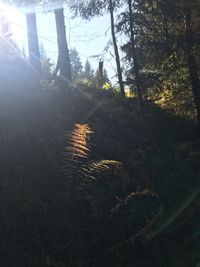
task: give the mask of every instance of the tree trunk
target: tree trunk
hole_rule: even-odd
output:
[[[64,8],[60,8],[55,10],[54,11],[56,23],[57,37],[58,53],[58,57],[57,64],[56,68],[54,72],[54,75],[55,77],[60,69],[60,75],[63,79],[67,81],[71,81],[72,79],[71,74],[71,70],[70,61],[69,52],[66,35],[66,31],[64,17]]]
[[[109,0],[110,17],[111,23],[111,30],[113,42],[115,55],[117,68],[118,79],[120,87],[120,91],[123,96],[125,95],[124,86],[122,76],[120,61],[118,49],[115,33],[114,16],[113,12],[114,12],[113,4],[112,0]]]
[[[197,65],[193,52],[193,44],[194,44],[192,28],[192,17],[191,10],[190,8],[186,8],[185,13],[185,30],[186,28],[185,35],[186,47],[185,51],[187,59],[188,68],[190,76],[191,83],[194,100],[195,105],[197,114],[197,119],[200,124],[200,81],[198,76]]]
[[[35,70],[40,73],[41,71],[41,65],[40,54],[38,37],[36,19],[36,14],[34,13],[29,13],[27,14],[26,15],[27,32],[28,38],[28,42],[29,60],[30,64],[34,69]]]
[[[103,82],[104,84],[103,77],[104,79],[103,75],[104,77],[103,72],[103,66],[104,62],[101,60],[99,61],[98,72],[98,77],[97,75],[98,79],[98,87],[101,88],[103,87]]]
[[[134,67],[135,83],[137,90],[138,95],[140,103],[142,104],[142,93],[139,80],[139,69],[138,62],[135,49],[135,40],[133,28],[134,24],[133,21],[132,4],[132,0],[128,0],[129,11],[130,23],[131,42],[131,50],[132,56]]]

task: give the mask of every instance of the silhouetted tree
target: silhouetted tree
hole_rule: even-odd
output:
[[[72,79],[70,61],[69,52],[66,35],[65,21],[64,16],[64,9],[62,4],[61,7],[58,8],[54,10],[56,25],[57,35],[58,55],[57,63],[56,68],[53,75],[55,77],[60,70],[60,75],[63,79],[67,81],[71,81]]]
[[[78,53],[76,49],[74,48],[72,49],[70,49],[69,54],[70,58],[71,70],[72,76],[72,80],[74,80],[74,81],[80,78],[81,78],[82,70],[83,72],[83,67]]]
[[[91,65],[91,64],[88,59],[87,59],[84,66],[84,70],[82,76],[82,78],[88,80],[90,82],[94,82],[95,74],[94,76],[94,71]]]
[[[32,11],[27,13],[26,16],[27,32],[28,42],[29,60],[30,64],[34,69],[35,71],[40,72],[41,72],[41,64],[40,53],[38,37],[37,28],[36,18],[36,14],[34,10]]]
[[[14,3],[16,6],[25,8],[26,12],[26,20],[27,32],[28,46],[28,50],[29,62],[32,67],[37,73],[41,73],[41,64],[40,53],[38,35],[37,27],[36,14],[36,10],[37,4],[41,2],[42,1],[36,0],[25,0],[27,1],[15,0],[13,1],[11,0],[6,1],[12,4]]]

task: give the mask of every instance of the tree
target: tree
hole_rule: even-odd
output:
[[[167,105],[174,102],[175,109],[184,113],[193,114],[193,109],[192,100],[195,103],[198,121],[199,119],[200,108],[199,93],[199,79],[198,66],[200,61],[198,55],[200,39],[199,22],[199,18],[197,10],[199,10],[199,2],[196,0],[187,1],[183,0],[174,1],[170,0],[140,1],[136,0],[132,1],[129,0],[129,11],[122,12],[117,26],[117,30],[124,33],[128,38],[128,42],[124,44],[122,49],[126,54],[126,61],[130,61],[129,72],[134,74],[134,81],[136,84],[139,79],[141,89],[145,90],[148,95],[152,90],[163,99],[163,92],[167,97]],[[133,57],[136,57],[137,62],[135,65]],[[133,22],[133,27],[129,26]],[[133,33],[129,31],[133,28]],[[138,74],[138,79],[136,79],[136,74]],[[131,16],[134,19],[130,21]],[[190,79],[191,83],[187,83]],[[132,10],[130,5],[132,3]],[[187,111],[188,106],[190,110]]]
[[[139,80],[139,67],[136,53],[135,44],[134,24],[132,8],[132,0],[128,0],[129,14],[130,25],[131,45],[131,51],[133,62],[134,68],[135,82],[138,95],[141,105],[142,103],[142,95],[141,88]]]
[[[115,32],[114,14],[113,0],[109,0],[109,8],[111,24],[111,29],[113,42],[115,54],[117,70],[118,77],[118,81],[120,86],[120,91],[123,97],[125,95],[124,86],[122,76],[121,66],[120,61],[118,49],[116,37]]]
[[[80,77],[81,79],[82,70],[83,72],[83,67],[78,53],[76,49],[74,48],[72,49],[70,49],[69,54],[71,66],[72,80],[75,81],[79,79]]]
[[[107,70],[104,68],[103,71],[103,77],[104,83],[109,83],[110,85],[110,79],[109,79]]]
[[[103,76],[103,65],[104,63],[101,59],[99,62],[98,70],[97,68],[96,74],[97,86],[98,88],[102,88],[104,83]]]
[[[120,87],[120,91],[123,96],[125,95],[124,89],[124,85],[123,83],[121,66],[118,48],[117,41],[115,33],[115,29],[114,12],[115,8],[119,7],[122,3],[118,0],[117,1],[109,0],[99,0],[95,1],[91,0],[89,1],[83,1],[73,4],[69,1],[69,5],[71,9],[75,12],[76,15],[80,15],[82,17],[86,19],[90,19],[97,15],[101,15],[105,12],[109,12],[110,16],[111,30],[112,37],[116,63],[117,69],[118,80]]]
[[[70,62],[69,52],[66,34],[65,20],[64,13],[64,8],[63,3],[65,2],[64,0],[60,0],[56,2],[55,6],[55,1],[51,0],[43,0],[39,2],[45,11],[53,11],[55,16],[56,28],[57,36],[58,56],[56,67],[53,73],[53,78],[55,78],[59,72],[61,79],[70,82],[72,79],[71,69]]]
[[[53,64],[52,65],[51,60],[47,55],[44,45],[41,43],[40,47],[41,63],[42,74],[43,78],[50,79],[51,75],[51,71]]]
[[[12,0],[8,0],[9,3],[13,4],[13,3],[20,7],[24,7],[25,4],[26,6],[26,10],[28,10],[26,13],[26,20],[27,32],[28,46],[29,62],[31,66],[34,70],[35,72],[40,73],[41,71],[41,66],[40,53],[38,35],[37,29],[36,12],[36,5],[41,2],[38,0],[28,0],[25,2],[21,0],[17,0],[13,1]]]
[[[57,36],[58,54],[58,58],[56,68],[54,72],[53,76],[54,78],[57,74],[59,70],[60,72],[60,76],[65,80],[70,82],[72,79],[69,51],[67,42],[66,33],[65,23],[64,16],[64,9],[62,4],[61,7],[58,8],[54,10],[56,24]]]
[[[196,108],[197,119],[200,123],[200,84],[199,75],[197,70],[198,66],[195,55],[195,50],[199,50],[200,33],[198,25],[199,25],[199,14],[195,11],[200,9],[200,5],[199,1],[195,0],[188,1],[180,0],[175,2],[168,0],[166,0],[164,4],[158,1],[158,7],[163,18],[164,27],[165,41],[166,52],[170,51],[181,54],[181,50],[183,56],[182,60],[187,67],[188,71],[188,76],[191,82],[190,86],[193,94],[194,103]],[[170,24],[171,21],[174,24]],[[172,13],[171,7],[173,11]]]
[[[82,76],[82,78],[88,81],[93,83],[94,82],[95,74],[94,76],[94,71],[91,65],[91,64],[88,59],[87,59],[84,66],[84,70]]]
[[[108,74],[106,70],[103,66],[103,62],[101,59],[99,62],[99,66],[97,71],[96,72],[95,78],[97,82],[97,87],[99,88],[103,88],[105,87],[108,88],[106,87],[110,88],[110,81],[108,77]]]
[[[195,44],[194,41],[193,31],[192,10],[191,6],[187,5],[184,6],[185,20],[185,44],[186,42],[185,48],[185,52],[187,59],[189,73],[190,75],[192,90],[197,113],[197,119],[200,124],[200,82],[197,69],[199,69],[198,68],[194,54],[193,49]]]
[[[33,69],[39,73],[41,72],[41,61],[40,56],[39,43],[37,29],[36,19],[36,15],[35,11],[29,13],[28,14],[27,12],[26,17],[27,30],[28,42],[29,60],[30,64],[33,68]]]

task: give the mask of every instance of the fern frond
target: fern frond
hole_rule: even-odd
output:
[[[95,180],[100,175],[105,174],[110,171],[112,171],[112,176],[120,178],[122,183],[122,187],[128,184],[129,180],[130,180],[128,175],[124,169],[122,163],[118,161],[112,160],[103,160],[88,162],[87,160],[90,153],[89,140],[93,132],[88,124],[75,124],[75,126],[71,133],[68,133],[67,136],[68,141],[66,147],[64,148],[65,154],[63,169],[67,177],[76,177],[73,179],[78,180],[79,186],[84,186]]]
[[[75,128],[74,129],[69,135],[69,140],[67,145],[65,148],[66,153],[67,151],[67,156],[69,156],[73,158],[87,158],[89,154],[90,150],[88,146],[88,141],[90,137],[91,134],[93,133],[91,129],[88,124],[75,124]]]
[[[118,161],[112,160],[102,160],[98,161],[90,163],[82,168],[86,175],[89,175],[93,173],[100,173],[113,169],[120,168],[122,167],[122,163]]]

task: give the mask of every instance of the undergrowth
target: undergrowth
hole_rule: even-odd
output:
[[[101,92],[97,90],[80,88],[68,88],[60,90],[53,85],[49,88],[37,85],[27,79],[17,89],[16,84],[2,87],[0,91],[0,143],[1,147],[0,166],[0,259],[1,267],[46,266],[132,266],[189,266],[187,262],[196,264],[200,258],[191,256],[191,243],[181,241],[189,239],[195,245],[194,252],[198,244],[198,223],[194,216],[199,213],[198,198],[195,194],[199,181],[199,159],[200,144],[197,130],[194,125],[165,112],[150,102],[144,102],[144,113],[141,114],[137,101],[133,99],[122,99],[110,92]]]

